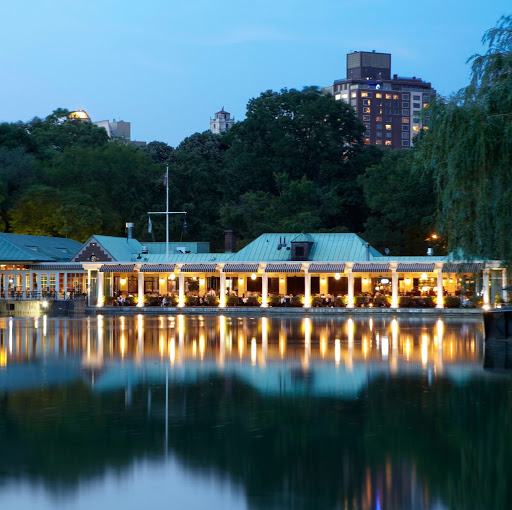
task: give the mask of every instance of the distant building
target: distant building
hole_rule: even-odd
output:
[[[78,111],[74,111],[69,114],[68,119],[73,120],[79,120],[87,122],[91,122],[91,120],[88,114],[83,110],[76,110]]]
[[[414,136],[427,127],[428,119],[420,115],[421,110],[427,107],[436,93],[431,84],[415,77],[400,77],[395,74],[391,77],[391,54],[372,52],[354,52],[347,55],[347,78],[335,81],[333,86],[324,88],[324,92],[333,94],[335,99],[344,101],[354,108],[358,117],[365,124],[364,140],[365,144],[386,146],[392,148],[408,148],[412,145]]]
[[[131,139],[131,123],[123,121],[116,121],[115,119],[111,122],[107,120],[101,121],[96,121],[92,123],[96,125],[105,129],[109,137],[109,138],[116,139],[124,141],[133,143],[137,146],[145,146],[147,142],[133,141]]]
[[[219,134],[228,130],[232,127],[235,121],[234,116],[232,119],[230,113],[224,110],[224,107],[222,107],[221,111],[215,113],[215,117],[212,119],[210,119],[210,131],[215,134]]]

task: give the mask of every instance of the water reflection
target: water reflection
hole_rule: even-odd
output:
[[[109,468],[122,469],[120,478],[145,490],[147,483],[129,478],[127,468],[142,459],[164,471],[173,468],[173,479],[192,477],[197,488],[213,483],[223,498],[228,490],[232,508],[335,508],[366,509],[503,508],[510,495],[509,483],[497,488],[493,476],[512,477],[510,455],[495,458],[495,453],[512,449],[512,431],[500,425],[512,419],[512,402],[509,378],[483,370],[483,331],[479,322],[337,318],[327,319],[203,317],[137,317],[70,319],[0,319],[0,484],[0,503],[16,478],[32,484],[42,480],[49,489],[66,488],[71,492],[67,504],[78,501],[76,491],[88,478],[107,485]],[[163,501],[168,499],[170,487],[163,483],[157,491]],[[130,507],[130,500],[117,493],[115,499]],[[100,489],[91,489],[92,500]]]

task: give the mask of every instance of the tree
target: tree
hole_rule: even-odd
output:
[[[153,141],[144,146],[143,150],[150,155],[154,163],[160,164],[160,163],[168,163],[174,150],[172,147],[163,142],[157,141]]]
[[[459,248],[470,258],[484,258],[510,260],[512,252],[512,238],[510,232],[512,222],[512,15],[500,18],[497,27],[488,30],[481,41],[489,47],[485,55],[474,55],[467,61],[472,62],[472,75],[470,84],[448,100],[438,98],[429,110],[430,128],[419,140],[415,167],[433,171],[439,195],[439,213],[438,220],[441,231],[447,238],[449,249]]]

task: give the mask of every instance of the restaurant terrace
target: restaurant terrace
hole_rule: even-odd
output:
[[[155,306],[185,307],[192,306],[216,306],[303,307],[428,308],[494,306],[507,301],[508,272],[499,261],[476,261],[458,260],[451,256],[432,255],[404,257],[384,256],[354,233],[266,233],[237,252],[212,253],[206,242],[141,243],[130,235],[125,238],[95,235],[83,244],[66,239],[0,233],[0,300],[65,300],[84,299],[89,307],[132,306],[139,308]]]

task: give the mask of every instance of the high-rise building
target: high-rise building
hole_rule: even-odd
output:
[[[210,131],[215,134],[219,134],[226,131],[231,128],[235,121],[234,116],[232,119],[230,113],[224,110],[224,107],[222,107],[221,111],[215,113],[214,119],[210,119]]]
[[[428,107],[436,92],[429,83],[415,77],[400,77],[395,74],[391,76],[391,54],[372,52],[354,52],[347,55],[347,78],[335,81],[332,87],[326,87],[323,91],[332,93],[337,100],[343,100],[354,108],[358,117],[365,124],[364,140],[366,144],[386,146],[392,148],[408,148],[412,145],[414,136],[427,127],[428,118],[420,114],[421,110]]]

